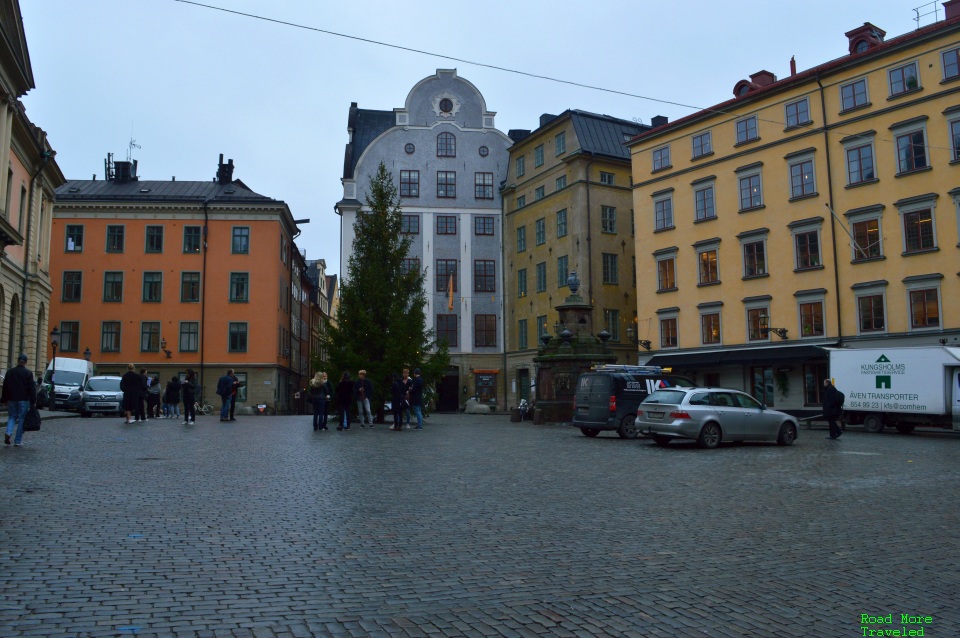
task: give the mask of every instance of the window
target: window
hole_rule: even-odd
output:
[[[676,280],[676,273],[675,257],[670,257],[657,260],[658,284],[658,291],[666,291],[677,289]]]
[[[912,131],[896,136],[896,143],[898,162],[898,172],[903,173],[920,169],[928,166],[925,142],[925,131],[923,129]]]
[[[547,334],[547,315],[538,315],[536,318],[536,326],[538,341],[542,336]]]
[[[841,111],[846,111],[857,108],[867,106],[868,104],[867,84],[865,79],[861,79],[851,83],[841,86],[840,90],[841,96]]]
[[[497,343],[497,334],[496,315],[479,314],[474,317],[475,331],[475,347],[496,347]]]
[[[228,352],[246,352],[248,347],[248,327],[246,322],[230,322],[228,329]]]
[[[444,132],[437,135],[437,157],[456,157],[456,138],[452,133]]]
[[[162,302],[162,272],[143,272],[143,289],[142,300],[145,302]]]
[[[437,198],[456,198],[456,172],[452,171],[437,171]]]
[[[82,252],[83,248],[83,237],[84,227],[80,225],[67,224],[65,228],[66,237],[65,248],[65,252]]]
[[[911,322],[911,328],[923,328],[938,327],[940,324],[939,317],[938,292],[936,288],[929,288],[925,289],[909,290],[909,298]]]
[[[882,249],[879,218],[874,218],[861,221],[852,222],[852,231],[854,242],[854,260],[862,260],[876,258],[882,256]]]
[[[795,234],[795,242],[797,265],[798,270],[817,267],[820,266],[819,242],[818,231],[814,231],[800,232]]]
[[[601,231],[605,233],[616,233],[616,224],[617,220],[615,207],[605,206],[601,206]]]
[[[885,330],[884,294],[874,294],[858,297],[858,311],[859,329],[861,333],[866,332],[880,332]]]
[[[666,146],[652,150],[653,158],[653,172],[671,167],[670,154],[670,146]]]
[[[567,209],[562,209],[556,213],[557,238],[565,237],[568,231],[567,228]]]
[[[80,324],[76,321],[64,321],[60,323],[60,352],[79,352],[79,336]]]
[[[201,249],[201,226],[185,226],[183,230],[183,253],[199,253]]]
[[[77,302],[81,301],[82,283],[82,271],[64,271],[63,274],[61,300],[64,302]]]
[[[558,155],[565,153],[566,150],[565,145],[565,132],[559,132],[555,137],[555,154]]]
[[[516,229],[517,252],[524,252],[526,249],[526,230],[525,226],[521,226]]]
[[[744,241],[743,246],[744,277],[755,277],[767,274],[765,255],[765,240]]]
[[[535,167],[541,167],[544,163],[544,149],[542,144],[535,147],[534,152],[534,157]]]
[[[495,261],[491,260],[475,260],[474,265],[474,292],[495,292],[496,288],[495,279]]]
[[[740,204],[740,211],[748,210],[762,206],[762,199],[761,176],[759,172],[753,174],[742,176],[739,180]]]
[[[123,272],[118,272],[106,271],[104,275],[103,302],[122,302],[123,290]]]
[[[527,296],[527,272],[526,268],[522,268],[517,270],[517,285],[518,297],[522,298]]]
[[[619,342],[620,338],[619,327],[620,329],[619,310],[615,309],[604,309],[604,327],[610,335],[610,340],[614,342]]]
[[[250,247],[250,227],[234,227],[232,230],[232,254],[248,254]]]
[[[517,177],[522,177],[525,173],[525,156],[518,156],[515,161],[515,172]]]
[[[250,290],[249,273],[245,272],[230,272],[229,301],[235,303],[244,303],[249,302],[249,294]]]
[[[558,288],[562,288],[567,286],[567,280],[569,276],[568,256],[564,255],[557,258]]]
[[[181,272],[181,302],[190,303],[199,302],[200,298],[200,272]]]
[[[544,245],[546,236],[545,223],[545,218],[540,218],[535,221],[535,239],[536,245]]]
[[[438,215],[436,226],[438,235],[457,235],[457,220],[456,216],[448,215]]]
[[[736,122],[736,143],[739,144],[759,139],[758,131],[757,116],[751,116]]]
[[[747,315],[748,341],[760,341],[769,339],[769,335],[767,330],[761,330],[761,324],[760,317],[769,315],[766,307],[760,308],[747,308]]]
[[[655,221],[655,230],[662,230],[674,227],[672,207],[672,196],[654,201]]]
[[[936,245],[934,234],[932,209],[922,209],[914,211],[902,213],[904,232],[905,253],[924,251],[933,249]]]
[[[846,156],[848,183],[852,185],[869,181],[875,179],[873,152],[873,148],[871,144],[867,144],[846,149]]]
[[[453,291],[458,292],[458,280],[457,269],[458,261],[455,259],[436,259],[436,292],[445,293],[449,292],[451,277],[453,281]]]
[[[101,325],[101,352],[120,352],[120,339],[121,323],[116,321],[104,321]]]
[[[566,187],[567,183],[567,178],[565,174],[555,179],[555,191],[559,191]]]
[[[604,253],[602,255],[602,283],[604,284],[619,285],[618,262],[618,255],[614,254]]]
[[[536,265],[536,292],[545,292],[547,288],[547,277],[546,262],[541,262]]]
[[[951,160],[956,161],[960,160],[960,119],[954,120],[949,123],[951,144]]]
[[[528,346],[528,323],[527,319],[520,319],[518,322],[518,349],[526,349]]]
[[[786,104],[785,109],[785,119],[787,128],[799,126],[810,122],[809,111],[809,103],[807,97],[800,100]]]
[[[916,62],[914,62],[889,70],[888,74],[890,93],[891,97],[919,88],[919,82]]]
[[[814,165],[812,159],[805,159],[794,163],[789,166],[791,183],[791,198],[804,197],[816,194],[814,174]]]
[[[703,345],[712,344],[717,344],[721,342],[720,331],[720,313],[709,313],[701,315],[701,336]]]
[[[708,186],[695,190],[695,215],[696,221],[700,221],[716,218],[714,191],[714,186]]]
[[[807,303],[800,303],[799,310],[801,329],[801,333],[802,337],[821,336],[825,334],[824,329],[823,302],[818,301]]]
[[[943,73],[944,80],[955,78],[960,76],[960,49],[953,49],[942,53]]]
[[[678,322],[676,317],[660,318],[660,348],[674,348],[678,347]]]
[[[701,250],[697,252],[698,264],[698,283],[701,285],[719,283],[718,256],[718,248],[708,248],[710,249]]]
[[[479,216],[475,218],[475,235],[494,235],[494,218],[490,216]]]
[[[160,322],[141,322],[141,331],[140,348],[141,352],[159,352],[160,348]]]
[[[494,178],[493,173],[487,172],[479,172],[475,174],[475,199],[494,199],[494,194],[493,180]]]
[[[458,347],[458,330],[457,325],[458,323],[456,314],[437,314],[436,335],[438,342],[446,341],[448,347]]]
[[[401,261],[400,274],[402,275],[406,275],[410,273],[418,273],[420,269],[420,262],[419,258],[406,258]]]
[[[117,225],[108,225],[106,231],[106,252],[111,253],[122,253],[124,250],[124,239],[125,227]]]
[[[599,178],[600,176],[600,183],[606,185],[611,185],[611,186],[615,184],[615,174],[607,172],[600,171]]]
[[[693,155],[693,159],[711,154],[712,152],[712,136],[710,130],[701,134],[692,137]]]
[[[180,322],[179,343],[179,351],[184,352],[195,352],[199,350],[199,322],[190,322]]]
[[[150,253],[163,253],[163,226],[146,226],[146,235],[145,252]]]
[[[400,197],[415,198],[419,197],[419,170],[400,170]]]
[[[401,234],[415,235],[420,233],[420,219],[419,215],[408,215],[404,214],[401,218]]]

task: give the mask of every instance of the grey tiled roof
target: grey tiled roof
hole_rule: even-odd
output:
[[[251,190],[240,180],[224,183],[213,181],[145,181],[141,180],[124,182],[101,180],[70,180],[55,190],[57,202],[73,202],[114,200],[122,201],[205,201],[270,204],[283,202],[259,194]]]
[[[630,155],[629,150],[624,144],[634,136],[651,128],[643,124],[579,110],[568,110],[570,115],[578,140],[583,151],[598,154],[624,159],[629,159]]]
[[[353,178],[357,162],[365,149],[377,136],[395,125],[396,117],[393,111],[362,109],[357,108],[355,113],[356,117],[353,126],[352,144],[348,144],[346,154],[344,168],[344,178]]]

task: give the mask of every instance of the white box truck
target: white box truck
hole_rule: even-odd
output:
[[[830,374],[837,388],[845,394],[844,418],[848,423],[862,424],[868,432],[879,432],[887,425],[896,427],[900,432],[909,433],[917,426],[949,428],[960,431],[960,347],[934,346],[867,348],[829,348]]]

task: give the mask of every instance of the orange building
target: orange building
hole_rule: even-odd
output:
[[[56,190],[51,245],[51,325],[60,328],[58,356],[90,356],[101,374],[123,372],[129,362],[159,375],[164,382],[192,367],[200,377],[204,401],[220,405],[214,392],[217,379],[230,367],[244,383],[238,397],[238,409],[263,404],[280,413],[289,412],[309,370],[309,339],[299,328],[302,320],[297,299],[302,293],[302,280],[294,272],[296,224],[286,203],[253,192],[241,181],[233,178],[233,159],[224,165],[222,154],[214,181],[140,181],[136,175],[137,163],[107,160],[105,180],[71,180]]]

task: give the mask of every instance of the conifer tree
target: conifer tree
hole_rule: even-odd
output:
[[[408,256],[411,240],[401,232],[402,219],[399,195],[391,174],[381,161],[375,176],[371,177],[366,201],[367,209],[359,212],[354,226],[355,236],[347,268],[347,276],[340,289],[340,304],[335,324],[328,325],[323,339],[327,360],[318,363],[321,369],[325,369],[335,386],[345,370],[355,379],[359,369],[365,369],[375,389],[371,407],[378,415],[384,400],[389,399],[391,376],[405,368],[421,368],[425,385],[436,382],[450,360],[445,342],[438,346],[433,339],[434,333],[426,325],[426,297],[423,272],[419,269],[404,270],[404,261]]]

